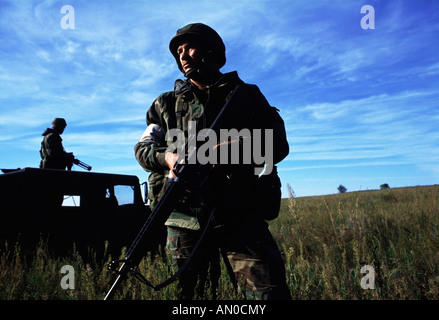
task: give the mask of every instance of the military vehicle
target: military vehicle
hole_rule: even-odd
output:
[[[21,250],[33,250],[41,240],[46,241],[50,251],[57,255],[63,255],[70,254],[74,251],[80,253],[83,258],[89,258],[93,255],[99,257],[110,254],[114,257],[120,255],[122,247],[129,247],[149,215],[150,210],[142,195],[141,185],[137,176],[116,174],[73,171],[52,169],[26,168],[22,169],[6,169],[0,176],[0,210],[1,214],[0,233],[0,248],[4,249],[6,245],[10,248],[19,242]],[[151,244],[151,248],[165,242],[165,227],[163,227],[163,237],[158,238],[156,244]]]

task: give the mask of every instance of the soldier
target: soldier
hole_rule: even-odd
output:
[[[61,118],[54,118],[52,122],[51,128],[47,128],[43,133],[44,138],[41,144],[40,155],[41,157],[40,168],[62,169],[65,170],[66,168],[71,169],[74,157],[72,153],[66,153],[63,147],[61,135],[64,131],[67,125],[65,119]]]
[[[170,251],[175,265],[181,267],[189,255],[201,234],[207,218],[200,194],[207,191],[211,193],[207,198],[216,206],[214,225],[208,232],[188,265],[179,277],[179,299],[193,299],[197,281],[203,279],[208,272],[207,267],[211,265],[210,275],[214,284],[218,278],[218,258],[220,249],[233,272],[233,280],[238,283],[246,299],[292,299],[286,283],[284,263],[277,246],[268,228],[265,213],[260,210],[254,194],[258,176],[254,174],[254,164],[222,165],[216,165],[215,175],[210,185],[202,192],[192,192],[181,196],[178,207],[171,213],[166,223],[168,230],[167,247]],[[173,129],[181,129],[187,136],[189,122],[195,123],[197,132],[210,126],[227,100],[238,85],[244,86],[252,107],[251,114],[236,115],[235,123],[240,122],[240,128],[268,128],[273,130],[273,149],[272,162],[275,164],[285,158],[289,151],[284,125],[276,109],[270,106],[263,95],[256,86],[246,84],[238,77],[237,72],[221,73],[220,70],[226,62],[225,47],[221,38],[215,30],[204,24],[196,23],[180,28],[170,42],[169,48],[186,80],[176,80],[173,91],[161,94],[152,104],[146,114],[147,127],[139,142],[135,146],[135,156],[141,166],[149,173],[149,196],[152,208],[160,198],[164,190],[169,174],[173,175],[173,168],[179,156],[171,141],[165,141],[166,133]],[[216,144],[215,148],[229,147],[233,143],[242,144],[239,139]]]

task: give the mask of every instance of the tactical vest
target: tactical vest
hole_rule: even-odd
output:
[[[252,211],[254,215],[269,220],[276,218],[279,212],[281,197],[281,183],[275,166],[271,174],[261,176],[256,182],[252,188],[252,204],[244,206],[239,205],[241,199],[239,195],[244,188],[232,183],[229,194],[225,191],[223,201],[227,201],[231,195],[231,197],[228,205],[233,209],[233,207],[251,208],[245,211]],[[174,93],[166,96],[166,105],[174,110],[174,116],[170,115],[170,117],[175,119],[170,119],[168,124],[170,128],[175,128],[187,132],[187,120],[185,117],[190,116],[189,120],[194,120],[200,120],[198,116],[202,116],[204,112],[204,106],[197,101],[194,101],[194,105],[187,101],[188,97],[183,94],[177,95]],[[280,132],[281,136],[275,136],[274,139],[280,140],[283,144],[287,143],[283,120],[279,115],[277,109],[268,105],[266,101],[260,100],[259,105],[267,105],[266,112],[257,115],[269,123],[268,127],[270,127],[272,121],[274,126],[281,128]],[[162,175],[160,177],[154,173],[149,177],[151,206],[154,206],[163,193],[166,186],[167,177]],[[246,85],[252,98],[264,99],[258,88],[254,85]],[[187,206],[187,199],[183,196],[181,203]],[[197,113],[193,119],[193,111]],[[286,145],[286,152],[288,154],[288,145]],[[196,107],[202,107],[201,111]],[[189,229],[196,229],[193,226]],[[284,155],[285,151],[281,151]]]

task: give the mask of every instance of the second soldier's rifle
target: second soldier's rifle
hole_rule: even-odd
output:
[[[70,152],[66,154],[68,154],[70,159],[72,159],[68,162],[70,162],[67,167],[68,167],[68,170],[71,170],[73,164],[74,164],[88,171],[91,171],[92,167],[89,165],[74,157],[73,153]]]
[[[75,158],[72,162],[76,165],[88,171],[91,171],[92,167],[89,165],[85,163],[80,160]]]
[[[210,214],[205,223],[203,231],[200,238],[183,266],[169,279],[158,285],[151,284],[143,275],[138,272],[137,267],[146,254],[149,244],[154,243],[154,239],[157,235],[157,231],[162,227],[177,204],[182,195],[188,190],[193,190],[201,188],[209,178],[210,170],[213,166],[210,164],[201,165],[196,160],[196,155],[197,149],[193,148],[185,158],[184,161],[178,161],[174,167],[173,171],[176,177],[169,179],[164,193],[154,208],[130,247],[127,251],[124,258],[120,260],[111,261],[107,268],[117,273],[117,277],[104,299],[105,300],[112,299],[117,289],[128,276],[130,274],[153,289],[157,291],[176,280],[190,260],[196,250],[208,228],[209,224],[213,220],[215,208],[211,207],[207,208]],[[241,94],[244,89],[241,85],[237,86],[211,126],[205,135],[207,138],[212,130],[216,132],[221,128],[224,128],[233,118],[237,116],[236,112],[241,106],[245,105],[245,95]],[[186,147],[191,144],[187,142]]]

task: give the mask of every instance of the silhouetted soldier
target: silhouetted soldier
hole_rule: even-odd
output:
[[[52,127],[46,129],[43,133],[44,138],[41,144],[40,154],[41,156],[40,168],[62,169],[71,168],[74,157],[72,153],[67,153],[64,149],[62,143],[62,139],[60,135],[64,132],[64,130],[67,125],[65,119],[61,118],[55,118],[52,122]]]

